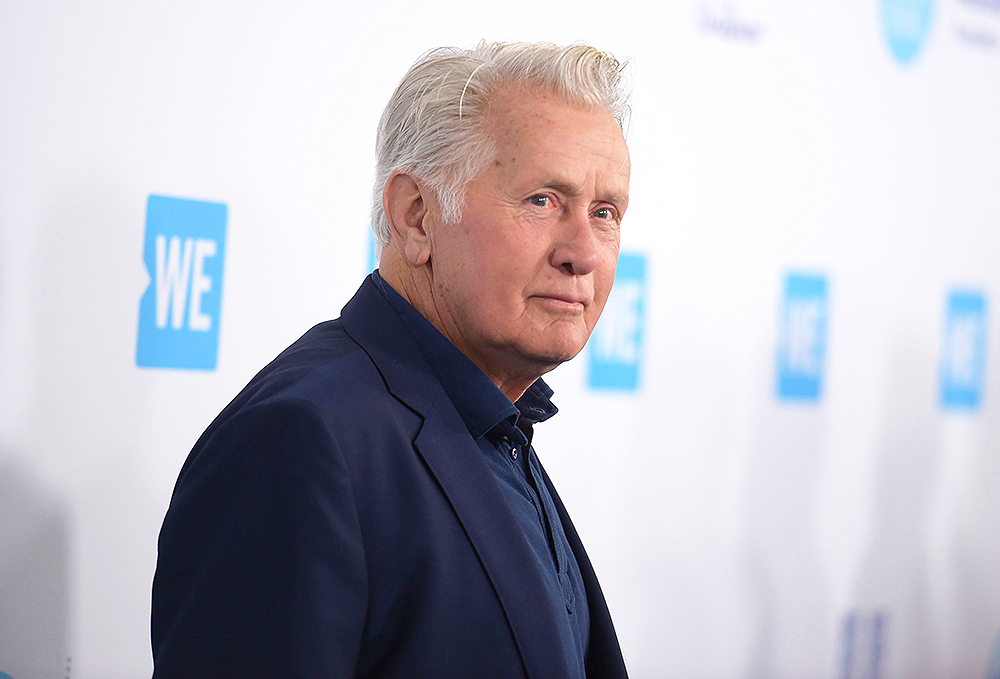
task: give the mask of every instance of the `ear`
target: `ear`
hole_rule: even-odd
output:
[[[428,202],[425,195],[426,188],[422,187],[411,175],[398,171],[392,173],[388,179],[383,190],[383,206],[391,232],[391,241],[401,252],[412,266],[422,266],[429,261],[431,253],[431,242],[426,227],[426,220],[428,213]]]

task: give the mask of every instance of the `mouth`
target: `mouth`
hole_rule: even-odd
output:
[[[532,297],[549,310],[560,313],[572,313],[577,314],[583,312],[587,304],[586,300],[575,296],[554,294],[550,295],[546,294],[540,294]]]

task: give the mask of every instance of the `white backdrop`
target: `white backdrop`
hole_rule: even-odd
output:
[[[158,530],[179,468],[198,435],[255,371],[314,323],[336,316],[369,269],[367,214],[376,120],[400,75],[428,47],[489,39],[587,41],[633,61],[632,203],[625,221],[623,248],[644,261],[640,303],[620,311],[637,387],[597,388],[585,355],[550,375],[561,414],[537,431],[537,449],[571,511],[601,578],[634,677],[1000,677],[1000,659],[990,660],[1000,629],[1000,338],[996,309],[1000,286],[1000,4],[994,0],[851,0],[843,2],[516,0],[498,5],[435,0],[426,3],[35,1],[0,0],[0,670],[15,678],[114,679],[149,675],[148,614]],[[217,367],[211,371],[136,367],[139,301],[151,280],[143,261],[147,197],[152,194],[224,203],[228,211]],[[815,399],[781,395],[778,356],[789,349],[790,273],[822,280],[821,323],[807,326],[818,389]],[[969,291],[984,304],[966,349],[986,361],[966,360],[976,403],[954,407],[941,394],[951,366],[963,360],[948,303],[954,291]]]

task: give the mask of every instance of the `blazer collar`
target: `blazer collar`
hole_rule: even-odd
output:
[[[343,310],[341,318],[346,332],[367,352],[385,381],[390,393],[425,419],[413,444],[449,500],[498,595],[520,653],[526,673],[531,679],[555,679],[568,676],[556,623],[548,606],[544,583],[534,570],[519,567],[532,561],[530,549],[476,443],[416,344],[369,276]]]
[[[342,309],[341,320],[346,332],[369,356],[379,370],[391,394],[418,413],[425,416],[440,391],[432,372],[423,355],[404,325],[375,286],[369,274],[354,296]]]

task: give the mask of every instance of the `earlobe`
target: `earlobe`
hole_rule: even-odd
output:
[[[398,248],[412,266],[421,266],[429,262],[431,251],[431,242],[426,228],[427,204],[424,194],[425,189],[414,177],[402,172],[395,172],[390,175],[383,190],[383,206],[391,232],[391,244]]]

